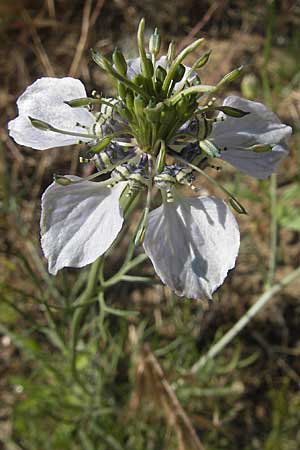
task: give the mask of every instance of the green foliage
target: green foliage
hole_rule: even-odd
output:
[[[300,230],[300,193],[299,184],[296,182],[289,185],[283,189],[277,207],[277,215],[278,221],[280,225],[288,229],[298,231]]]

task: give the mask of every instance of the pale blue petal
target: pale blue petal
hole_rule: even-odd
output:
[[[225,99],[223,105],[237,108],[250,113],[242,118],[237,118],[226,116],[225,122],[218,122],[214,124],[211,137],[215,143],[221,150],[221,158],[248,174],[257,178],[266,178],[274,172],[282,159],[287,155],[288,151],[285,145],[285,139],[291,135],[292,131],[291,127],[281,123],[278,117],[265,106],[263,104],[251,101],[235,96],[230,96]],[[244,149],[257,144],[269,144],[274,145],[272,151],[266,152],[255,152],[241,149]],[[221,112],[220,116],[225,116]]]
[[[25,91],[19,98],[17,102],[19,116],[15,119],[9,122],[8,126],[10,135],[18,144],[23,145],[40,150],[44,150],[49,148],[69,145],[77,143],[79,138],[61,134],[50,131],[43,131],[33,127],[28,117],[32,117],[46,122],[55,127],[66,131],[86,133],[84,128],[75,124],[79,123],[84,126],[91,126],[95,121],[94,116],[84,107],[72,108],[63,102],[78,98],[86,97],[86,92],[84,86],[81,81],[70,77],[60,78],[49,78],[45,77],[37,80],[30,86]],[[90,139],[80,138],[83,141],[90,141]]]
[[[82,267],[93,262],[109,248],[118,234],[123,224],[123,214],[119,204],[119,199],[124,187],[124,183],[119,183],[111,189],[104,186],[100,183],[83,180],[78,177],[68,175],[67,178],[76,181],[82,181],[79,183],[62,186],[54,182],[47,189],[43,195],[42,200],[41,231],[41,245],[49,264],[49,273],[56,274],[62,267]]]
[[[145,251],[150,258],[158,275],[177,295],[192,298],[211,297],[213,292],[223,283],[228,271],[234,267],[239,248],[240,239],[238,226],[234,216],[230,210],[222,200],[212,197],[178,198],[174,203],[165,203],[150,213],[144,243]]]
[[[235,149],[234,147],[221,153],[221,159],[222,159],[244,172],[259,179],[263,179],[269,176],[276,171],[277,168],[282,161],[284,157],[288,154],[288,150],[283,145],[275,145],[271,151],[259,152],[240,150]]]

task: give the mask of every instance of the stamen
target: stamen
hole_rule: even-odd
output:
[[[205,172],[198,167],[186,161],[174,152],[171,151],[174,158],[184,163],[190,167],[194,170],[198,172],[229,196],[229,201],[230,203],[238,213],[243,214],[248,214],[247,211],[241,203],[237,200],[233,194],[232,194],[225,188]]]
[[[54,181],[58,184],[64,186],[66,186],[72,184],[77,184],[81,183],[85,181],[90,181],[96,178],[102,174],[98,172],[95,173],[87,177],[79,179],[80,180],[72,180],[69,178],[67,176],[54,174],[53,177]]]
[[[152,194],[151,183],[152,178],[153,174],[153,161],[149,154],[148,156],[147,154],[148,165],[148,169],[150,182],[147,187],[148,187],[146,202],[144,211],[142,219],[138,227],[134,241],[135,245],[141,244],[143,241],[147,224],[149,212],[150,212]]]
[[[216,117],[211,119],[206,119],[214,123],[220,122],[224,122],[226,120],[226,116],[218,116],[220,117]]]
[[[216,170],[217,171],[221,171],[222,169],[222,167],[213,165],[209,165],[209,167]]]
[[[76,122],[75,126],[82,127],[80,128],[88,129],[88,126],[82,124],[78,122]]]
[[[50,131],[66,135],[72,136],[76,136],[86,138],[94,139],[98,137],[93,134],[85,133],[87,134],[63,130],[59,129],[45,122],[38,119],[33,118],[29,116],[28,117],[34,127],[39,129],[43,131]]]

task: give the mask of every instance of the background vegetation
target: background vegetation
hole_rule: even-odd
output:
[[[299,119],[300,109],[300,3],[296,1],[191,0],[166,2],[155,0],[72,0],[21,0],[13,2],[2,0],[0,4],[0,101],[2,110],[0,120],[1,279],[0,288],[0,449],[11,450],[174,450],[233,450],[297,450],[300,446],[300,302],[300,282],[296,276],[300,261]],[[88,88],[109,94],[111,90],[106,78],[90,60],[88,48],[93,46],[108,56],[117,44],[128,56],[136,56],[135,33],[138,21],[144,15],[149,30],[158,25],[166,45],[169,40],[176,39],[179,47],[202,35],[213,53],[203,75],[204,83],[213,83],[232,68],[244,64],[245,70],[241,82],[230,87],[232,92],[268,103],[295,132],[289,143],[291,153],[272,180],[258,181],[237,173],[224,164],[219,179],[236,194],[249,211],[249,216],[238,217],[242,235],[241,251],[236,268],[216,294],[213,303],[180,299],[159,284],[147,284],[130,277],[107,290],[106,300],[92,292],[90,304],[83,310],[76,300],[84,291],[88,270],[64,270],[55,278],[48,275],[39,245],[40,195],[52,180],[53,173],[82,173],[90,169],[77,166],[79,149],[62,149],[39,152],[17,146],[8,136],[6,123],[16,115],[15,100],[28,85],[40,76],[72,76],[80,78]],[[201,359],[265,292],[268,303],[235,338],[213,358]],[[127,228],[124,238],[103,268],[107,278],[120,267],[128,239]],[[79,311],[83,312],[77,334],[77,371],[72,368],[69,346],[72,319]],[[142,269],[133,269],[129,275],[153,277],[153,269],[146,261]],[[278,286],[276,296],[269,289],[284,280],[287,286]]]

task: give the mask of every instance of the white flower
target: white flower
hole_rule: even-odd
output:
[[[229,73],[215,86],[204,85],[192,68],[183,65],[184,58],[203,42],[200,38],[174,57],[171,45],[168,57],[163,56],[156,61],[160,46],[160,38],[157,31],[150,37],[149,56],[142,47],[145,23],[141,20],[138,32],[139,54],[143,57],[142,68],[140,58],[128,61],[116,48],[111,61],[96,51],[92,51],[93,60],[117,83],[118,97],[113,99],[88,98],[82,81],[71,78],[41,78],[28,87],[17,101],[19,116],[8,123],[10,135],[17,143],[41,150],[75,144],[80,140],[87,144],[87,149],[80,158],[81,162],[93,161],[97,171],[86,180],[70,175],[56,177],[56,181],[49,186],[42,198],[41,233],[41,245],[49,264],[49,272],[55,274],[63,267],[82,267],[93,262],[110,248],[122,228],[124,217],[120,204],[120,198],[125,188],[128,196],[141,191],[147,191],[146,205],[134,241],[139,241],[144,236],[144,248],[161,280],[179,295],[191,298],[210,297],[223,282],[229,270],[233,268],[238,254],[240,239],[238,226],[233,214],[223,201],[213,197],[181,197],[175,188],[184,184],[199,193],[199,189],[194,185],[196,171],[210,179],[204,172],[212,158],[219,157],[245,172],[259,178],[264,178],[271,174],[286,154],[285,140],[291,133],[291,128],[281,123],[275,114],[269,111],[264,105],[232,96],[225,99],[223,108],[215,106],[214,100],[201,104],[202,94],[215,92],[216,88],[235,78],[240,73],[241,67]],[[160,189],[163,200],[162,205],[151,211],[151,186]],[[224,187],[220,186],[229,197],[234,208],[241,213],[246,211]],[[198,69],[205,65],[211,53],[207,52],[192,65]],[[111,173],[110,178],[102,182],[89,182],[103,173]],[[210,113],[217,110],[221,111],[219,119],[226,115],[224,122],[210,118]],[[235,108],[249,113],[240,118],[230,116],[238,113]],[[98,103],[93,113],[86,105]]]
[[[158,208],[150,212],[145,236],[144,249],[151,260],[157,273],[162,280],[166,284],[179,295],[191,298],[209,297],[221,285],[229,270],[234,267],[239,247],[239,234],[237,222],[229,209],[224,202],[213,197],[183,198],[176,196],[175,203],[164,203]],[[111,189],[105,187],[100,183],[84,181],[77,177],[67,176],[71,180],[80,182],[63,187],[54,183],[47,188],[42,199],[41,242],[44,253],[49,262],[49,272],[54,274],[63,267],[81,267],[93,262],[107,250],[113,242],[121,229],[123,221],[123,214],[119,205],[119,199],[124,187],[124,183],[119,183]]]
[[[211,136],[215,143],[221,150],[221,158],[246,173],[257,178],[265,178],[269,176],[274,172],[281,161],[288,153],[284,140],[292,134],[292,128],[286,125],[281,123],[277,116],[261,103],[251,101],[235,96],[229,96],[224,101],[223,105],[233,107],[250,113],[241,118],[227,116],[225,122],[217,122],[214,124]],[[259,144],[268,144],[273,145],[272,150],[263,152],[255,152],[246,148]],[[219,116],[225,116],[221,112]]]
[[[30,86],[25,91],[19,98],[17,102],[19,116],[9,122],[8,126],[11,137],[19,144],[28,146],[38,150],[44,150],[49,148],[69,145],[77,143],[79,138],[75,136],[66,135],[50,131],[45,131],[35,128],[31,123],[29,117],[46,122],[53,126],[66,131],[87,134],[85,127],[91,127],[95,122],[95,117],[85,107],[79,107],[73,108],[64,102],[75,99],[86,97],[86,92],[84,86],[81,81],[70,77],[60,78],[51,78],[45,77],[37,80]],[[91,141],[91,138],[86,138],[81,137],[81,141]]]

